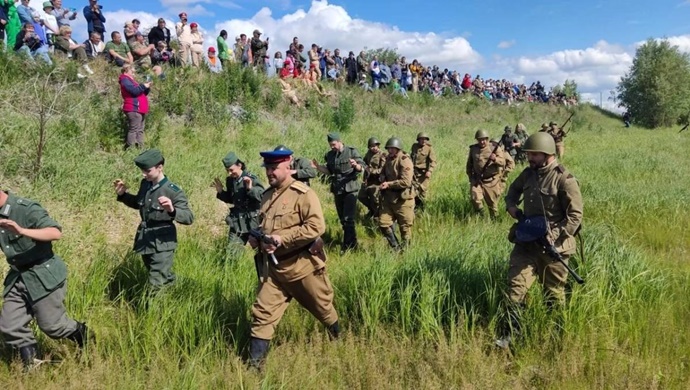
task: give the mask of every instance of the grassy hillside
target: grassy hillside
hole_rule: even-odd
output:
[[[187,192],[196,220],[193,226],[181,228],[175,267],[179,282],[152,302],[142,298],[146,274],[140,258],[130,251],[139,215],[116,202],[111,183],[118,177],[135,186],[140,174],[132,162],[136,151],[121,152],[122,118],[116,72],[100,67],[101,79],[78,81],[73,63],[32,75],[27,68],[0,55],[0,116],[0,182],[3,188],[40,201],[63,226],[64,236],[55,249],[70,266],[68,312],[85,321],[98,333],[98,344],[78,358],[72,345],[39,336],[42,349],[63,362],[24,377],[18,364],[0,366],[0,382],[14,389],[37,387],[50,389],[237,388],[685,388],[690,378],[689,359],[690,232],[687,152],[690,134],[672,129],[624,129],[619,120],[588,106],[576,108],[563,162],[578,178],[585,201],[584,238],[585,257],[574,262],[587,284],[573,287],[562,321],[547,314],[538,289],[533,289],[526,319],[527,333],[513,356],[492,349],[493,330],[501,314],[510,245],[506,238],[511,221],[505,214],[495,223],[472,215],[464,166],[474,131],[483,127],[498,137],[504,126],[524,122],[530,133],[549,120],[561,122],[569,115],[565,108],[539,105],[494,106],[470,99],[413,96],[407,101],[383,92],[371,94],[343,88],[332,99],[299,90],[307,108],[297,108],[282,99],[278,85],[237,69],[216,78],[190,71],[169,72],[167,80],[155,84],[150,100],[153,110],[147,121],[147,146],[161,148],[166,158],[166,174]],[[225,175],[221,158],[232,149],[263,179],[258,152],[284,142],[301,156],[320,159],[327,150],[326,134],[345,121],[333,120],[334,112],[345,112],[354,103],[354,120],[342,138],[364,152],[367,137],[401,136],[408,150],[418,131],[428,131],[441,163],[432,181],[427,212],[415,221],[412,248],[400,257],[391,253],[374,225],[361,220],[357,228],[363,250],[340,258],[337,251],[342,235],[327,186],[313,183],[326,212],[329,266],[345,336],[331,344],[324,330],[307,312],[293,303],[279,326],[264,376],[247,370],[239,357],[248,339],[249,311],[257,282],[249,249],[239,258],[225,258],[226,206],[215,198],[211,179]],[[42,107],[44,112],[45,146],[40,165],[36,163]],[[236,119],[227,105],[241,106],[247,113]]]

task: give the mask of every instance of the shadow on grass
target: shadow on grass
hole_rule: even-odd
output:
[[[130,251],[125,256],[123,260],[111,271],[107,288],[108,298],[112,301],[124,300],[136,310],[143,303],[143,299],[148,282],[148,273],[144,265],[140,255]]]

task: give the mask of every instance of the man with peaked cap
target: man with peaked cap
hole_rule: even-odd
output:
[[[385,163],[386,153],[381,150],[379,140],[372,136],[368,141],[368,150],[363,159],[366,166],[363,176],[363,184],[358,194],[358,199],[369,210],[368,217],[378,217],[380,210],[380,198],[379,186],[381,183],[380,176],[382,172],[383,164]]]
[[[410,154],[414,167],[414,186],[416,191],[415,208],[421,212],[424,208],[424,203],[430,180],[432,173],[435,169],[436,165],[436,157],[432,147],[429,141],[429,135],[424,132],[420,132],[417,136],[417,143],[413,144]]]
[[[6,344],[10,347],[19,351],[25,369],[29,370],[41,364],[37,343],[29,324],[32,318],[45,334],[54,339],[69,339],[75,342],[82,348],[87,341],[88,329],[84,323],[77,322],[67,316],[64,301],[67,290],[67,268],[62,259],[53,253],[52,242],[62,238],[61,226],[49,216],[46,210],[37,202],[16,196],[12,193],[0,191],[0,248],[5,256],[10,268],[4,282],[3,303],[0,319],[0,331]]]
[[[380,190],[382,194],[381,211],[379,221],[379,226],[382,233],[394,250],[399,251],[404,249],[408,246],[411,239],[411,232],[414,219],[415,194],[414,179],[414,165],[411,158],[403,151],[401,139],[392,136],[387,142],[385,146],[388,153],[382,170]],[[398,243],[393,227],[394,222],[397,222],[400,228],[402,244]]]
[[[293,154],[290,166],[291,172],[293,178],[306,184],[306,185],[310,185],[310,179],[317,177],[317,170],[311,165],[311,161],[305,158],[301,157],[295,157]],[[289,150],[285,145],[278,145],[273,151],[280,151]]]
[[[244,162],[240,160],[234,152],[230,152],[221,160],[227,172],[225,188],[219,178],[215,178],[212,185],[217,191],[216,198],[232,206],[225,220],[229,227],[229,247],[231,256],[235,255],[247,241],[250,230],[258,227],[258,220],[261,197],[264,191],[264,186],[256,176],[247,170]]]
[[[505,165],[505,160],[502,152],[491,146],[489,142],[489,133],[485,130],[478,130],[475,134],[476,144],[470,146],[468,159],[466,166],[466,172],[470,181],[472,205],[477,213],[483,213],[483,203],[485,200],[490,211],[490,215],[493,219],[497,216],[498,204],[501,193],[501,183],[502,171]]]
[[[269,345],[277,326],[289,304],[293,298],[326,326],[330,336],[336,339],[339,334],[338,315],[333,305],[334,292],[326,271],[326,258],[320,236],[325,232],[326,225],[318,197],[310,187],[292,177],[290,166],[292,151],[286,150],[261,152],[270,188],[263,193],[260,211],[260,227],[271,243],[259,242],[253,237],[248,240],[252,248],[257,248],[263,260],[263,275],[252,310],[251,335],[249,349],[249,365],[260,369],[268,352]]]
[[[118,201],[131,208],[139,210],[142,221],[137,230],[133,250],[142,256],[143,261],[149,273],[149,284],[157,289],[175,281],[175,275],[172,271],[174,252],[177,246],[177,237],[176,228],[173,222],[177,222],[184,225],[192,225],[194,218],[193,214],[189,207],[186,195],[183,190],[168,179],[163,173],[165,161],[160,151],[156,149],[149,149],[138,155],[134,160],[135,164],[141,171],[143,177],[136,195],[128,193],[126,183],[119,179],[113,181]]]
[[[316,160],[312,160],[313,167],[319,171],[330,176],[331,184],[330,189],[334,195],[336,208],[344,234],[341,249],[341,253],[357,247],[357,241],[355,225],[355,217],[357,210],[357,194],[361,186],[358,175],[367,167],[356,148],[344,145],[338,133],[328,133],[327,138],[331,150],[324,157],[327,165],[319,165]]]

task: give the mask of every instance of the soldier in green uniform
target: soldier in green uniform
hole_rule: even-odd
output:
[[[137,194],[133,195],[127,192],[127,185],[120,179],[113,181],[118,201],[131,208],[139,210],[142,221],[137,229],[133,251],[140,254],[149,273],[149,284],[156,289],[175,281],[175,276],[172,271],[174,252],[177,246],[177,233],[173,221],[185,225],[191,225],[194,218],[183,190],[169,180],[164,174],[164,159],[160,151],[156,149],[151,149],[141,153],[134,161],[137,166],[141,170],[143,177]]]
[[[245,163],[240,160],[234,152],[230,152],[221,160],[227,172],[225,188],[219,178],[215,178],[212,185],[217,191],[217,199],[232,205],[225,220],[229,227],[229,256],[236,256],[242,246],[246,244],[250,230],[259,227],[258,217],[261,199],[264,187],[260,180],[253,174],[246,170]]]
[[[483,214],[483,201],[486,201],[489,208],[491,217],[495,219],[498,209],[498,203],[502,191],[501,184],[502,171],[505,166],[505,159],[501,151],[496,150],[494,154],[495,147],[491,147],[489,143],[489,135],[487,131],[483,130],[478,130],[475,134],[476,144],[470,146],[468,159],[466,166],[466,170],[471,186],[471,197],[473,206],[476,212]]]
[[[385,146],[388,152],[382,173],[380,189],[383,195],[382,206],[379,223],[379,227],[393,249],[400,250],[406,248],[411,240],[411,231],[414,220],[415,190],[413,182],[414,172],[414,165],[411,158],[402,150],[402,143],[399,138],[393,137],[388,140]],[[402,241],[402,248],[398,242],[393,227],[394,222],[399,223]]]
[[[515,145],[519,141],[516,135],[512,133],[512,129],[509,125],[504,128],[504,134],[501,136],[500,141],[502,147],[504,151],[508,154],[514,159],[517,155],[517,151]]]
[[[330,189],[334,195],[336,208],[344,234],[341,249],[341,253],[357,247],[357,241],[355,225],[355,216],[357,212],[357,194],[361,186],[358,176],[365,168],[365,164],[356,148],[344,145],[338,133],[329,133],[327,137],[331,150],[324,157],[326,164],[320,166],[316,160],[312,160],[313,167],[322,173],[330,175]]]
[[[431,176],[436,166],[436,157],[432,147],[429,141],[429,135],[421,131],[417,136],[417,143],[413,144],[410,154],[414,167],[414,179],[413,181],[416,192],[415,205],[415,209],[422,211],[424,207],[424,203]]]
[[[67,290],[67,268],[62,259],[53,253],[52,242],[62,238],[61,226],[49,216],[46,210],[39,203],[0,190],[0,246],[10,267],[4,282],[3,297],[4,301],[0,315],[0,330],[7,345],[18,350],[25,368],[30,369],[40,364],[38,347],[32,329],[28,326],[33,316],[40,330],[53,339],[71,339],[82,348],[87,340],[88,330],[85,324],[77,322],[67,316],[63,301]]]
[[[524,146],[530,166],[524,170],[511,185],[505,199],[507,210],[511,217],[519,220],[523,217],[546,217],[546,241],[553,246],[566,262],[576,249],[575,237],[580,227],[583,216],[583,202],[579,186],[576,180],[557,160],[555,143],[552,137],[546,133],[540,132],[529,137]],[[508,276],[509,284],[509,314],[501,338],[496,341],[497,345],[504,348],[508,347],[511,340],[511,334],[519,334],[520,328],[519,316],[529,289],[537,278],[542,284],[549,306],[565,304],[565,288],[568,272],[562,263],[553,260],[546,252],[544,247],[535,241],[521,242],[517,240],[516,225],[509,234],[509,240],[515,244],[510,256]],[[522,201],[523,211],[518,208]]]
[[[380,148],[380,143],[377,138],[371,137],[368,141],[368,150],[363,159],[366,166],[363,177],[363,184],[359,192],[358,197],[359,201],[369,210],[368,217],[378,218],[380,209],[379,193],[380,177],[383,165],[385,162],[386,154]]]
[[[505,160],[505,166],[500,170],[501,184],[500,194],[503,194],[506,188],[507,184],[507,180],[509,175],[515,168],[515,161],[511,156],[504,148],[500,146],[501,140],[497,138],[493,138],[490,142],[492,148],[499,144],[499,148],[496,153],[502,153]]]
[[[310,179],[317,177],[317,170],[311,165],[311,161],[303,157],[296,157],[292,156],[290,167],[292,174],[293,178],[306,184],[306,185],[310,185]],[[290,150],[284,145],[278,145],[273,151],[281,151]]]
[[[521,123],[517,123],[515,130],[515,136],[517,140],[515,144],[516,153],[515,160],[517,162],[522,163],[526,162],[526,155],[523,149],[524,144],[529,136],[529,135],[526,131],[525,125]]]

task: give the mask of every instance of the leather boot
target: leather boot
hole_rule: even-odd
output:
[[[32,370],[36,368],[44,362],[38,358],[39,353],[37,344],[34,343],[23,347],[19,347],[19,352],[23,365],[25,371],[27,372]]]
[[[329,326],[327,328],[329,335],[330,339],[333,340],[338,339],[340,333],[339,324],[337,320],[336,322]]]
[[[389,243],[390,247],[397,251],[400,250],[400,246],[397,238],[395,235],[394,231],[391,229],[387,229],[382,232],[382,233]]]
[[[249,363],[250,367],[255,368],[261,370],[268,352],[270,342],[271,341],[252,337],[250,338],[249,355]]]
[[[92,341],[93,337],[85,323],[77,322],[77,329],[71,334],[66,337],[66,338],[75,342],[81,349],[86,344]]]

